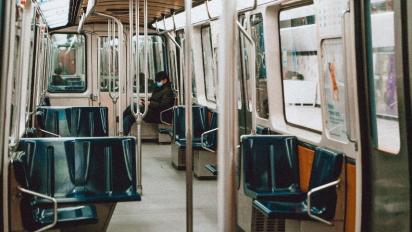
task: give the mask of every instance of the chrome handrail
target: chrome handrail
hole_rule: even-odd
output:
[[[171,123],[169,123],[163,120],[163,114],[169,111],[174,110],[175,106],[174,106],[172,107],[171,107],[167,109],[160,112],[160,121],[162,124],[169,125],[174,125]]]
[[[312,215],[311,208],[312,204],[311,203],[311,198],[313,194],[320,191],[331,187],[334,186],[337,188],[338,188],[338,184],[339,184],[341,180],[339,179],[334,181],[314,188],[307,192],[307,210],[308,216],[316,220],[326,224],[328,225],[332,225],[334,224],[330,221],[324,219],[313,214]]]
[[[19,186],[18,185],[17,189],[22,192],[27,194],[42,198],[49,200],[53,203],[53,220],[52,224],[47,225],[41,228],[36,230],[35,232],[38,232],[45,231],[52,228],[57,224],[58,220],[58,204],[56,199],[52,197],[42,194],[26,189]]]
[[[177,71],[177,69],[175,74],[176,76],[174,86],[177,86],[173,88],[176,90],[174,91],[178,92],[178,97],[177,95],[178,103],[179,105],[182,100],[180,94],[183,90],[180,90],[180,82],[183,82],[183,80],[179,80],[183,77],[183,73],[184,71],[182,67],[179,68],[180,72],[178,75]],[[170,33],[166,33],[166,35],[173,43],[178,49],[181,57],[180,57],[182,60],[182,46],[174,39]],[[175,57],[176,65],[177,67],[177,58],[175,53]],[[180,64],[183,62],[179,62]]]
[[[86,12],[83,13],[80,19],[80,20],[77,31],[79,33],[81,33],[83,29],[84,24],[87,18],[88,17],[92,14],[93,14],[95,10],[95,6],[96,6],[98,0],[89,0],[87,5]]]
[[[257,8],[258,4],[258,0],[254,0],[253,6],[252,6],[248,8],[242,9],[244,10],[239,11],[239,14],[245,13],[251,11],[255,10]]]
[[[131,91],[130,98],[130,106],[131,112],[136,121],[137,127],[137,134],[136,159],[139,165],[136,165],[136,174],[137,178],[136,183],[136,191],[143,195],[142,176],[142,161],[141,126],[143,119],[148,113],[148,81],[149,77],[148,62],[148,1],[144,0],[144,37],[144,60],[143,64],[144,74],[144,109],[142,113],[139,106],[140,96],[140,60],[139,51],[140,43],[139,39],[140,33],[140,9],[139,0],[129,1],[129,19],[130,34],[132,34],[134,25],[136,26],[136,44],[134,52],[136,56],[135,60],[133,56],[133,46],[130,47],[130,56],[131,60],[130,63],[134,63],[134,68],[132,65],[129,73],[131,85],[129,90]],[[135,79],[136,81],[137,97],[134,96],[133,87]],[[137,98],[136,107],[134,105]],[[132,41],[130,41],[130,45],[132,45]]]
[[[62,137],[59,135],[54,133],[43,129],[37,128],[36,129],[44,133],[51,135],[55,137]]]
[[[201,147],[206,150],[211,152],[216,153],[216,150],[211,149],[208,147],[207,146],[204,142],[204,136],[213,132],[217,131],[220,128],[216,128],[212,129],[208,131],[202,133],[201,136]]]
[[[212,17],[209,7],[209,0],[205,0],[205,6],[208,18],[209,18],[209,21],[213,21],[219,19],[219,18],[218,16]]]
[[[93,12],[95,15],[107,18],[109,19],[108,24],[108,30],[109,42],[113,40],[113,48],[111,48],[109,60],[109,74],[110,78],[109,87],[109,95],[112,100],[113,104],[114,124],[116,126],[115,135],[123,135],[123,118],[119,116],[119,121],[117,121],[116,109],[117,107],[118,115],[121,115],[122,105],[122,98],[121,96],[124,89],[125,69],[123,68],[124,62],[120,62],[121,59],[123,59],[124,39],[124,31],[122,22],[117,18],[110,15],[98,12]],[[118,58],[119,62],[118,73],[118,91],[115,95],[114,91],[115,81],[114,75],[111,74],[110,66],[113,65],[115,68],[115,46],[114,41],[116,37],[116,25],[117,23],[118,33],[117,37],[118,39]]]

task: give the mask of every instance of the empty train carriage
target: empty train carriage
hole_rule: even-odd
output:
[[[9,0],[0,2],[0,125],[1,225],[2,231],[262,231],[332,231],[341,232],[364,231],[412,231],[410,142],[412,137],[411,84],[409,72],[412,67],[412,2],[405,0],[163,0]]]

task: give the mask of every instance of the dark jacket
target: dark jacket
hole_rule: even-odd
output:
[[[168,83],[159,88],[155,88],[152,93],[152,95],[150,99],[150,102],[148,112],[145,118],[144,119],[145,122],[154,123],[160,123],[160,114],[161,112],[174,106],[174,94],[170,83]]]

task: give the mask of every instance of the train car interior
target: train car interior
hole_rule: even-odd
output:
[[[412,1],[405,0],[64,0],[0,0],[0,161],[1,205],[0,229],[5,232],[39,231],[180,232],[363,232],[412,231],[412,128],[412,81],[409,75],[412,64]]]

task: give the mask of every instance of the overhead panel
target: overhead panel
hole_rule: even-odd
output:
[[[170,15],[174,11],[180,11],[184,9],[184,0],[148,0],[148,18],[150,23],[160,18],[164,15]],[[119,19],[124,23],[129,23],[129,14],[128,16],[129,8],[129,0],[97,0],[95,11],[111,15]],[[87,18],[86,23],[106,23],[107,19],[94,15]],[[143,26],[143,0],[140,0],[140,25]],[[86,10],[87,4],[87,0],[84,0],[82,4],[82,8]],[[199,0],[193,2],[200,2]]]

